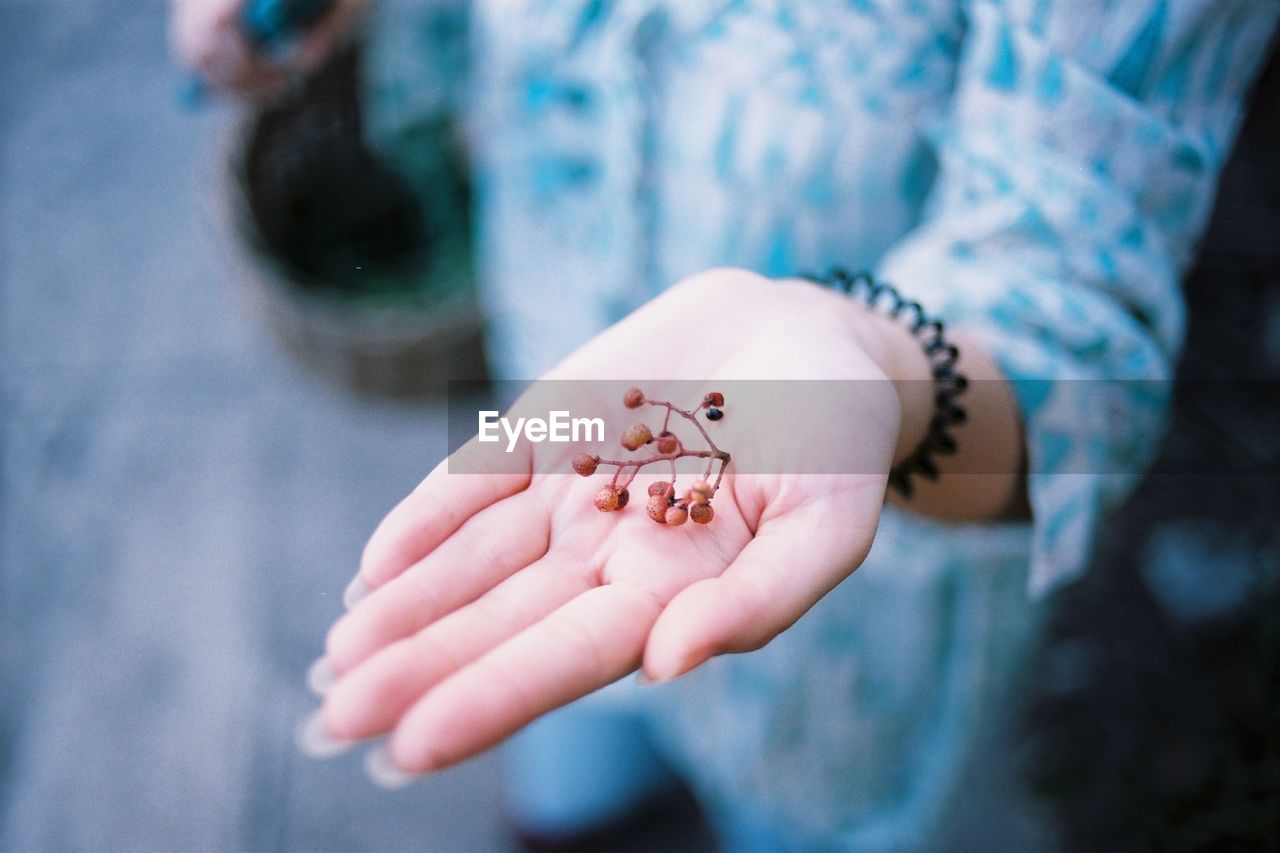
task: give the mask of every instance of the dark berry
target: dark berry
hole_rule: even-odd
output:
[[[606,486],[597,492],[594,502],[597,509],[602,512],[609,512],[618,508],[619,500],[619,490],[611,486]]]
[[[669,498],[664,495],[651,495],[646,504],[646,512],[652,520],[660,524],[665,524],[667,512],[669,504]]]
[[[634,424],[626,430],[622,437],[621,444],[627,450],[633,451],[653,440],[653,436],[651,430],[645,424]]]
[[[591,476],[597,469],[599,457],[584,453],[580,453],[573,456],[572,463],[573,470],[581,476],[586,477]]]
[[[651,484],[648,488],[648,496],[661,496],[668,498],[673,494],[674,489],[671,483],[667,481],[658,481]]]
[[[705,480],[699,480],[693,484],[689,491],[689,499],[696,504],[704,504],[708,503],[712,495],[712,487]]]

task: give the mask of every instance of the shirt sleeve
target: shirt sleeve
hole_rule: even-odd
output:
[[[1218,174],[1231,148],[1248,92],[1270,41],[1280,7],[1274,0],[975,0],[967,6],[968,28],[951,115],[930,133],[940,167],[924,221],[886,256],[878,272],[954,327],[979,335],[1014,386],[1025,430],[1030,498],[1034,519],[1030,590],[1037,594],[1079,575],[1087,564],[1097,524],[1130,490],[1159,445],[1186,318],[1180,284],[1212,207]]]

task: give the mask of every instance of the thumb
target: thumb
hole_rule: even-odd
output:
[[[644,677],[653,682],[668,681],[686,673],[715,655],[754,650],[766,644],[791,622],[775,628],[774,623],[766,618],[766,607],[760,592],[748,582],[713,577],[691,585],[678,594],[661,613],[646,642],[643,665]]]
[[[795,622],[822,597],[856,569],[869,550],[878,517],[878,500],[867,507],[856,493],[841,499],[818,500],[763,524],[751,542],[720,577],[696,582],[675,596],[660,615],[646,642],[643,670],[650,682],[667,681],[685,673],[717,654],[750,651],[762,647]]]

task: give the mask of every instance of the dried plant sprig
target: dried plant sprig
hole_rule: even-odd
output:
[[[571,460],[574,471],[584,477],[593,476],[601,465],[615,467],[611,482],[596,494],[594,504],[602,512],[623,510],[629,500],[629,487],[641,470],[649,465],[666,462],[670,465],[670,480],[653,483],[649,488],[646,512],[658,525],[679,526],[689,519],[698,524],[708,524],[715,515],[710,502],[718,490],[731,458],[729,453],[719,448],[698,418],[698,412],[705,412],[707,420],[714,422],[723,418],[724,395],[718,392],[707,393],[697,408],[686,411],[667,401],[649,400],[639,388],[631,387],[624,393],[624,406],[633,409],[646,405],[665,409],[662,428],[656,435],[645,423],[632,424],[623,434],[620,445],[632,451],[652,444],[656,450],[646,457],[630,460],[604,459],[597,455],[579,453]],[[677,479],[676,461],[688,457],[707,459],[704,475],[682,495],[677,497],[676,483]],[[706,449],[689,449],[670,428],[673,414],[694,425],[707,445]],[[717,461],[719,466],[714,482],[708,482]]]

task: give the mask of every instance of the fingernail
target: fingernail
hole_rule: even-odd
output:
[[[337,680],[338,674],[327,656],[322,656],[311,664],[307,671],[306,680],[309,689],[318,696],[324,696]]]
[[[371,781],[379,787],[389,790],[394,790],[402,788],[414,781],[417,777],[398,768],[392,760],[385,743],[379,743],[368,752],[365,758],[365,769]]]
[[[361,601],[367,597],[371,591],[371,589],[358,573],[357,576],[349,583],[344,592],[343,597],[344,606],[349,610],[353,608]]]
[[[350,741],[341,741],[335,738],[329,733],[322,720],[321,714],[318,710],[310,716],[299,726],[297,734],[297,742],[300,749],[304,754],[314,758],[326,758],[338,755],[350,748],[354,743]]]
[[[636,679],[641,685],[650,686],[668,683],[684,676],[705,662],[706,658],[694,656],[681,662],[675,668],[670,668],[665,672],[660,671],[655,675],[649,675],[642,669]]]

